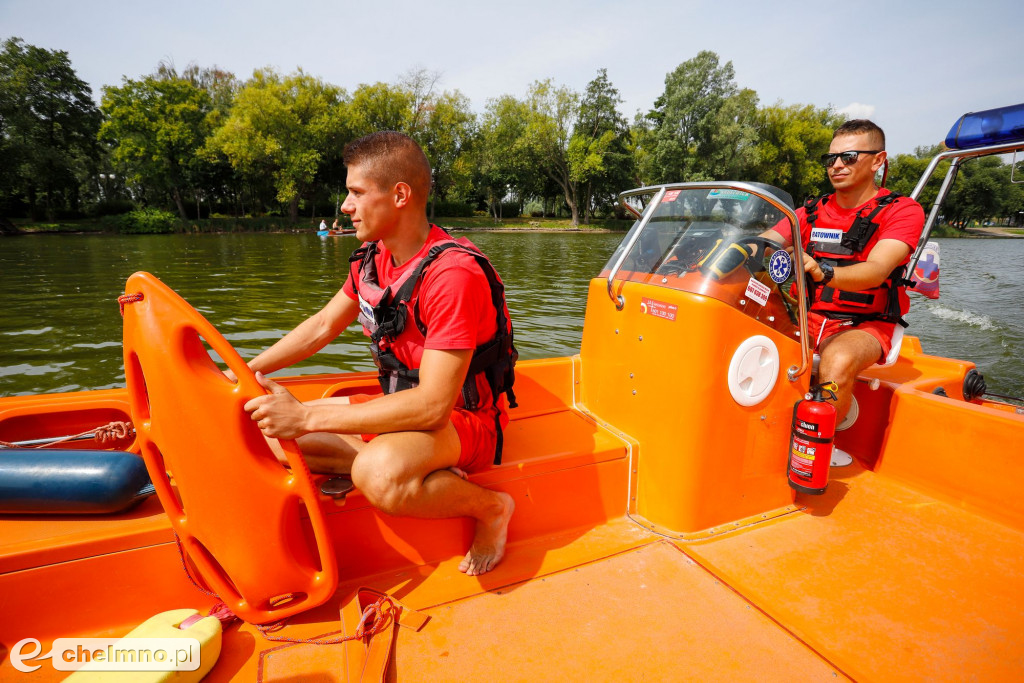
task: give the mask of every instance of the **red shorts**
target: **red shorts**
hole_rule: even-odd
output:
[[[813,349],[818,350],[824,340],[837,334],[854,329],[866,332],[876,338],[881,346],[881,353],[878,362],[885,362],[892,346],[892,338],[896,324],[873,320],[867,321],[854,325],[850,321],[838,319],[832,319],[812,311],[808,313],[808,333],[814,341]]]
[[[457,466],[468,473],[480,471],[488,468],[493,463],[497,440],[495,417],[496,408],[490,408],[477,411],[470,411],[457,407],[452,410],[450,421],[460,438],[460,454]],[[380,398],[385,394],[356,394],[348,397],[351,404],[361,404]],[[370,442],[378,434],[361,434],[363,442]]]

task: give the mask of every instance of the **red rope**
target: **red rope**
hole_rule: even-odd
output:
[[[266,640],[300,644],[328,645],[357,640],[368,640],[390,626],[396,620],[396,608],[394,603],[388,595],[381,595],[375,602],[367,606],[362,612],[362,616],[354,634],[350,636],[331,637],[333,633],[310,639],[292,638],[270,635],[286,626],[287,619],[267,625],[255,625]]]
[[[78,439],[85,436],[92,435],[97,443],[104,446],[129,438],[135,433],[131,422],[114,421],[100,427],[87,430],[77,434],[61,437],[52,441],[32,446],[21,446],[17,444],[4,441],[0,441],[0,445],[9,448],[34,448],[39,449],[52,447],[59,444]]]
[[[288,618],[270,624],[254,626],[266,640],[300,644],[327,645],[362,639],[368,640],[377,634],[383,631],[395,621],[397,616],[397,607],[388,595],[382,594],[376,601],[365,608],[354,634],[350,636],[332,637],[336,632],[309,639],[299,639],[270,635],[283,629],[287,624]],[[207,595],[219,598],[217,594],[201,586],[193,576],[188,566],[182,544],[175,532],[174,538],[185,574],[196,589]],[[225,627],[238,618],[222,600],[217,601],[206,616],[216,616]],[[185,629],[204,617],[197,614],[184,620],[178,628]]]
[[[126,294],[119,296],[117,300],[120,308],[120,313],[123,318],[124,315],[124,308],[126,304],[142,301],[145,296],[141,293],[126,293]]]

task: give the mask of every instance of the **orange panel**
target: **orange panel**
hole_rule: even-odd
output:
[[[582,402],[589,411],[639,441],[637,513],[659,527],[676,533],[689,533],[789,505],[794,498],[786,477],[789,429],[794,403],[804,395],[808,380],[806,375],[796,382],[788,381],[785,370],[799,363],[799,344],[713,298],[633,282],[623,285],[626,307],[619,312],[609,298],[604,280],[591,281],[582,350]],[[775,388],[760,405],[741,407],[732,397],[727,386],[727,368],[739,344],[753,335],[765,335],[775,343],[780,353],[780,372]],[[679,316],[673,320],[646,314],[639,305],[643,296],[678,308]]]

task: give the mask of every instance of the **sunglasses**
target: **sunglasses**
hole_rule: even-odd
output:
[[[823,154],[820,158],[825,167],[830,168],[834,165],[837,159],[842,159],[844,166],[849,166],[857,162],[860,154],[878,154],[884,150],[850,150],[838,153],[829,153]]]

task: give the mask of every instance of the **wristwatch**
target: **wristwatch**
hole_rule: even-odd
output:
[[[822,279],[815,284],[823,286],[827,285],[834,277],[834,269],[832,265],[826,262],[819,262],[819,267],[822,272]]]

